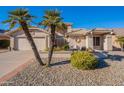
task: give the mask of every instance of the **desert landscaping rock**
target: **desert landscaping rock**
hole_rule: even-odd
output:
[[[102,68],[98,68],[94,70],[79,70],[75,68],[72,67],[67,58],[53,58],[52,62],[52,66],[50,68],[46,67],[41,67],[37,62],[33,62],[35,63],[29,65],[28,67],[21,72],[16,75],[16,76],[5,82],[4,83],[3,85],[12,86],[49,86],[53,85],[58,86],[65,86],[65,85],[69,86],[76,85],[81,86],[79,85],[86,86],[91,86],[91,85],[95,86],[100,85],[100,86],[105,85],[109,85],[107,86],[114,85],[124,85],[124,62],[107,62],[108,66]],[[48,61],[46,60],[48,59],[44,59],[44,62]]]

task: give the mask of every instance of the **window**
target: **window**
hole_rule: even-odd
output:
[[[93,45],[96,46],[100,46],[100,37],[93,37]]]

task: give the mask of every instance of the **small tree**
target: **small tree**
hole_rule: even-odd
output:
[[[26,36],[28,41],[29,41],[29,43],[31,46],[37,61],[41,64],[39,65],[44,65],[44,64],[41,59],[36,46],[32,37],[29,31],[29,28],[28,27],[30,22],[32,22],[32,18],[33,20],[34,16],[30,15],[27,9],[25,9],[19,8],[21,9],[17,9],[9,12],[9,19],[3,22],[4,23],[9,23],[10,25],[10,29],[14,28],[18,23],[23,30]]]
[[[124,49],[123,50],[124,47],[124,37],[122,36],[118,36],[116,41],[120,44],[122,52]]]
[[[65,23],[61,21],[64,19],[60,16],[60,12],[57,10],[46,10],[45,13],[44,17],[43,15],[43,20],[40,24],[48,28],[49,30],[50,41],[49,48],[48,63],[47,65],[50,66],[51,58],[52,58],[53,50],[55,46],[55,31],[65,31],[67,28],[65,24],[63,24]]]

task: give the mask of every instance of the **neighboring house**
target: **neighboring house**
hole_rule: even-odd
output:
[[[6,35],[2,33],[0,33],[0,40],[10,40],[10,36],[8,35]]]
[[[97,28],[90,30],[80,28],[76,29],[73,29],[71,23],[66,23],[67,27],[67,30],[65,31],[56,32],[56,40],[55,42],[57,46],[62,46],[66,43],[68,43],[71,50],[72,49],[85,49],[89,48],[99,50],[111,51],[112,50],[120,50],[121,48],[118,42],[116,42],[117,36],[124,36],[124,28],[117,28],[109,29],[101,28]],[[15,50],[31,50],[31,48],[23,31],[18,29],[17,30],[11,31],[6,33],[6,34],[11,36],[10,43],[11,41],[11,48],[13,48]],[[45,30],[40,28],[34,27],[30,27],[32,28],[29,28],[31,34],[33,38],[38,49],[39,50],[44,50],[48,48],[49,48],[49,35],[48,31]]]
[[[0,33],[0,49],[8,48],[10,44],[10,36],[6,35],[2,33]]]

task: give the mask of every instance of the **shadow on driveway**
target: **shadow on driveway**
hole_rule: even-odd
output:
[[[115,54],[116,55],[109,54],[108,59],[110,59],[112,61],[116,61],[123,62],[124,60],[124,56]]]
[[[101,59],[103,58],[97,60],[99,61],[97,68],[98,69],[108,67],[111,65],[107,65],[109,64],[104,60],[106,59]]]

